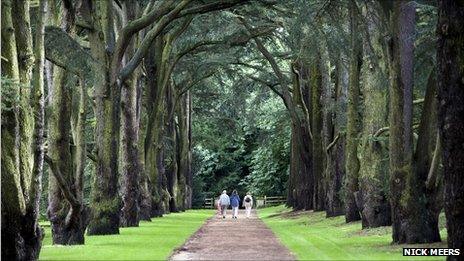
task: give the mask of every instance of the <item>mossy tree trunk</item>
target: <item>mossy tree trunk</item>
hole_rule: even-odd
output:
[[[432,242],[436,242],[441,241],[438,222],[440,213],[443,208],[443,184],[441,176],[441,170],[438,166],[441,158],[441,145],[439,141],[438,128],[437,130],[438,122],[437,87],[436,74],[436,69],[432,67],[428,80],[421,116],[419,127],[417,131],[418,135],[414,157],[415,167],[414,173],[417,177],[417,188],[424,201],[425,206],[421,217],[422,222],[426,223],[429,229],[427,233]]]
[[[343,182],[345,175],[345,151],[346,137],[345,132],[346,122],[346,118],[345,114],[347,105],[348,76],[348,69],[339,53],[335,65],[335,100],[334,123],[334,129],[333,140],[326,148],[328,157],[327,176],[327,187],[326,216],[329,217],[344,215],[345,211],[344,201],[342,195]]]
[[[464,143],[464,84],[463,80],[464,74],[464,29],[462,25],[464,22],[464,6],[462,2],[456,1],[448,1],[440,0],[438,5],[439,15],[437,30],[439,36],[438,41],[437,59],[438,65],[438,86],[439,122],[440,134],[443,146],[443,153],[445,204],[445,212],[447,221],[448,239],[448,247],[464,249],[464,180],[463,176],[464,170],[464,150],[461,148]],[[460,257],[448,257],[449,260],[460,260],[462,257],[462,253]]]
[[[164,174],[164,170],[162,154],[160,154],[160,142],[162,135],[164,107],[163,91],[160,89],[161,85],[159,76],[159,72],[161,63],[161,55],[163,48],[163,43],[161,37],[155,38],[155,47],[148,54],[145,60],[147,68],[148,80],[147,111],[147,118],[144,148],[145,154],[145,171],[150,180],[152,199],[151,208],[152,206],[151,215],[152,217],[161,216],[164,212],[162,204],[162,192],[161,181]]]
[[[289,111],[293,111],[291,114],[292,125],[291,148],[291,158],[290,169],[289,186],[288,190],[292,197],[293,205],[294,210],[306,210],[314,208],[316,188],[317,188],[312,165],[313,158],[311,120],[311,116],[312,88],[310,74],[310,69],[304,61],[295,61],[292,66],[293,74],[293,85],[294,91],[291,97],[293,103],[287,103]],[[294,186],[291,191],[290,185]]]
[[[49,123],[49,145],[48,160],[52,174],[49,179],[49,205],[47,211],[47,215],[51,223],[53,243],[65,245],[84,244],[85,220],[86,210],[83,204],[83,174],[86,154],[84,137],[86,110],[86,93],[84,81],[80,79],[78,108],[74,109],[75,117],[74,129],[71,125],[73,110],[72,101],[76,78],[72,73],[55,65],[53,79]],[[61,27],[71,36],[75,35],[75,8],[70,2],[63,2],[61,9],[62,14]]]
[[[355,193],[359,190],[358,185],[359,160],[357,155],[358,153],[358,138],[360,126],[359,112],[360,80],[359,78],[361,65],[361,58],[362,46],[359,37],[359,19],[358,8],[355,0],[350,0],[349,12],[350,14],[350,29],[351,37],[349,73],[349,87],[348,91],[346,139],[347,139],[345,154],[346,152],[345,206],[345,216],[346,222],[356,221],[361,219],[355,200]]]
[[[33,120],[33,111],[31,105],[31,82],[32,70],[34,63],[34,56],[33,51],[31,25],[29,10],[29,1],[12,1],[12,15],[16,41],[19,71],[20,94],[19,99],[20,105],[18,110],[19,132],[20,138],[18,143],[19,149],[19,168],[21,175],[21,185],[25,188],[24,192],[27,199],[28,197],[32,172],[33,156],[32,145],[34,123]]]
[[[321,57],[319,51],[315,56],[310,66],[310,70],[311,102],[311,121],[312,143],[312,172],[314,177],[313,190],[314,193],[313,198],[314,211],[320,211],[324,210],[324,206],[325,196],[323,183],[324,167],[324,159],[325,153],[323,149],[323,118],[322,95],[322,87]]]
[[[1,181],[2,215],[1,221],[2,239],[2,248],[1,255],[3,260],[37,260],[39,255],[43,236],[43,232],[38,223],[39,205],[43,164],[43,122],[44,118],[43,97],[43,85],[44,43],[43,38],[46,1],[40,1],[36,29],[36,39],[33,51],[32,46],[32,39],[28,1],[17,1],[13,3],[7,0],[2,2],[1,6],[2,64],[2,78],[9,80],[2,84],[1,167],[2,177]],[[34,119],[32,108],[37,109],[38,113]],[[31,79],[31,71],[35,61],[35,69]]]
[[[123,227],[133,227],[139,225],[139,211],[140,213],[139,201],[140,193],[139,180],[141,169],[139,158],[140,155],[138,147],[139,127],[137,119],[137,80],[139,73],[135,70],[122,85],[121,97],[121,112],[122,116],[121,133],[121,150],[122,162],[123,190],[122,197],[123,205],[120,222]],[[136,18],[137,1],[124,1],[124,10],[125,20],[129,22]],[[132,57],[136,47],[136,37],[129,44],[126,50],[126,59]]]
[[[369,36],[364,39],[363,47],[364,51],[364,62],[362,67],[363,97],[363,106],[364,108],[360,157],[359,184],[360,190],[358,200],[358,206],[362,214],[362,224],[363,228],[386,226],[391,224],[391,216],[388,195],[388,153],[385,147],[386,138],[382,136],[376,136],[377,131],[387,125],[388,115],[387,111],[388,83],[388,69],[385,61],[382,57],[386,50],[386,45],[381,33],[385,29],[380,25],[385,24],[378,12],[379,8],[374,3],[370,3],[365,11],[366,22],[365,26]]]
[[[413,153],[412,115],[413,99],[412,95],[413,87],[413,54],[414,46],[413,37],[415,26],[415,2],[410,1],[406,2],[394,2],[390,17],[391,35],[389,60],[391,81],[390,86],[390,179],[393,238],[393,243],[424,243],[435,242],[440,240],[437,228],[428,223],[429,219],[425,196],[425,182],[416,174]]]
[[[183,209],[191,208],[191,193],[192,187],[191,180],[192,178],[190,156],[191,158],[190,140],[191,118],[190,120],[191,108],[191,101],[190,92],[188,91],[184,94],[182,94],[180,103],[178,109],[178,132],[179,140],[178,165],[179,167],[178,176],[180,192],[182,196],[183,203]]]
[[[114,32],[113,3],[108,0],[92,2],[92,5],[87,8],[91,17],[93,30],[89,33],[89,39],[92,55],[97,62],[94,70],[97,77],[95,83],[95,107],[96,127],[95,131],[96,161],[96,171],[93,183],[91,201],[91,218],[88,230],[88,235],[119,234],[119,228],[121,203],[118,194],[118,164],[119,142],[120,120],[120,84],[110,84],[112,77],[109,65],[112,58],[112,48],[114,48]]]
[[[178,172],[178,165],[177,152],[178,140],[176,128],[175,124],[176,124],[174,115],[176,110],[175,97],[175,93],[174,86],[169,82],[165,93],[166,105],[166,109],[168,112],[165,116],[166,126],[164,145],[165,155],[167,190],[169,194],[169,205],[168,203],[169,212],[178,212],[181,205],[179,205],[178,197],[180,196],[178,189],[179,189]]]

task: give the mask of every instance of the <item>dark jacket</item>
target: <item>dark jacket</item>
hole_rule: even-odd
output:
[[[240,199],[238,195],[236,194],[232,194],[234,195],[231,195],[230,199],[230,203],[232,207],[238,207],[240,202]]]

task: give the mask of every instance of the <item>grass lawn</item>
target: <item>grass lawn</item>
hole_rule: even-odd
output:
[[[258,214],[262,219],[272,230],[286,247],[287,246],[296,256],[300,260],[409,260],[414,259],[425,260],[445,260],[445,257],[419,257],[415,258],[402,256],[402,249],[406,245],[391,245],[391,227],[385,227],[362,230],[360,222],[346,224],[343,216],[331,218],[325,218],[325,212],[291,212],[291,210],[283,206],[278,206],[258,210]],[[440,216],[440,224],[442,239],[446,241],[446,230],[444,227],[444,215]],[[410,245],[410,247],[446,247],[446,243],[435,243],[437,244],[419,245]]]
[[[189,210],[182,213],[175,213],[167,215],[161,218],[156,218],[149,222],[144,221],[140,223],[140,227],[134,228],[120,228],[120,235],[96,236],[86,236],[85,241],[85,245],[73,246],[59,246],[51,244],[51,232],[48,222],[43,223],[45,230],[45,236],[42,249],[40,255],[40,260],[165,260],[172,252],[177,247],[181,246],[189,236],[193,234],[205,221],[205,220],[213,215],[214,210]]]

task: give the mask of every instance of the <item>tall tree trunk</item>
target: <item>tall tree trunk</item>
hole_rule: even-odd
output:
[[[326,217],[332,217],[342,215],[345,213],[345,208],[342,196],[343,180],[345,176],[345,145],[346,139],[343,131],[346,126],[346,117],[345,115],[347,103],[348,77],[348,70],[344,64],[342,59],[339,54],[336,64],[335,71],[336,76],[335,87],[335,97],[334,137],[331,143],[326,147],[328,155],[327,177],[328,181],[327,188]]]
[[[388,69],[386,64],[386,60],[381,58],[386,49],[385,41],[383,40],[381,15],[376,12],[380,9],[374,7],[375,3],[368,4],[365,16],[367,21],[366,25],[369,38],[365,37],[363,49],[365,50],[364,61],[362,68],[363,88],[363,101],[365,110],[363,111],[362,146],[360,153],[362,160],[360,163],[359,180],[360,189],[358,206],[362,214],[362,224],[363,228],[386,226],[391,225],[391,218],[390,207],[388,197],[388,163],[385,159],[388,154],[385,148],[385,138],[376,136],[378,130],[386,126],[388,116],[387,112],[388,82]]]
[[[437,93],[436,70],[433,68],[428,79],[426,92],[422,110],[420,125],[418,131],[418,138],[414,157],[415,167],[415,174],[417,177],[417,188],[424,201],[425,209],[421,220],[426,223],[429,228],[429,236],[434,242],[441,241],[439,230],[439,215],[443,207],[443,188],[441,180],[436,178],[441,170],[433,166],[433,158],[441,158],[441,143],[437,142],[438,134],[437,125],[438,127],[438,108],[436,97]],[[434,165],[438,166],[438,162]]]
[[[139,135],[138,139],[139,141],[139,150],[140,170],[141,168],[139,183],[140,192],[139,201],[139,205],[140,209],[139,218],[140,220],[151,221],[152,199],[152,195],[151,180],[147,174],[145,160],[145,148],[144,144],[148,118],[148,114],[147,108],[150,105],[142,106],[141,104],[144,100],[142,99],[143,93],[143,88],[148,89],[149,85],[148,85],[147,81],[143,81],[139,77],[138,96],[138,105],[139,111],[138,115]],[[145,62],[147,71],[147,76],[150,77],[150,68],[146,58]]]
[[[188,180],[190,175],[189,170],[190,169],[189,162],[190,143],[189,138],[189,133],[190,125],[189,127],[190,101],[190,94],[188,91],[180,96],[180,103],[177,110],[179,123],[177,128],[178,132],[178,139],[179,143],[178,148],[178,163],[179,169],[177,178],[179,183],[179,188],[180,200],[179,204],[181,204],[183,210],[188,209],[191,201],[188,194],[189,188]]]
[[[359,24],[358,12],[355,0],[351,0],[349,9],[350,13],[351,39],[351,47],[349,71],[349,88],[348,95],[347,118],[347,141],[345,153],[346,153],[346,177],[345,181],[346,185],[345,204],[345,216],[346,222],[356,221],[361,219],[355,200],[355,194],[358,190],[358,183],[359,161],[357,154],[358,144],[359,126],[360,122],[359,115],[359,96],[360,92],[359,88],[359,78],[361,63],[361,56],[362,48],[359,36],[359,32],[358,28]]]
[[[464,22],[464,7],[462,2],[439,0],[439,17],[437,31],[439,36],[438,41],[437,59],[438,63],[438,89],[439,121],[440,135],[442,139],[443,153],[444,179],[445,201],[445,212],[447,221],[448,239],[448,247],[464,249],[464,180],[463,176],[464,170],[464,151],[461,146],[464,142],[464,84],[463,80],[464,74],[464,55],[463,51],[464,47],[464,29],[462,25]],[[462,258],[462,252],[460,257],[447,257],[451,260],[458,260]]]
[[[93,58],[99,62],[95,67],[95,73],[98,77],[95,83],[95,114],[96,118],[95,141],[97,156],[95,177],[93,182],[91,202],[91,218],[88,230],[88,235],[118,234],[119,230],[121,202],[118,196],[118,164],[119,142],[120,118],[120,84],[110,84],[110,80],[116,76],[110,75],[111,69],[109,66],[112,56],[112,52],[111,48],[114,48],[114,39],[113,2],[106,0],[93,2],[91,8],[90,13],[92,16],[94,30],[89,34],[89,39]]]
[[[179,121],[178,128],[179,143],[178,164],[179,166],[178,177],[180,192],[183,201],[182,205],[184,210],[191,207],[191,195],[187,192],[191,191],[191,184],[189,184],[190,174],[190,163],[189,159],[190,155],[190,141],[189,137],[190,129],[190,92],[188,91],[180,97],[181,101],[178,108],[178,117]]]
[[[334,85],[332,84],[331,73],[331,68],[332,62],[329,57],[328,42],[319,40],[320,58],[319,66],[321,75],[321,99],[320,97],[322,116],[322,145],[320,153],[323,155],[323,170],[320,185],[320,189],[322,204],[322,209],[327,210],[327,194],[329,182],[329,178],[332,176],[331,173],[332,160],[326,148],[334,140],[334,126],[335,104]]]
[[[43,114],[38,114],[36,126],[33,121],[31,106],[29,101],[30,95],[30,75],[34,59],[32,51],[32,37],[30,33],[29,14],[29,2],[15,2],[16,7],[12,9],[12,2],[7,0],[1,2],[2,76],[10,82],[2,84],[2,100],[1,149],[1,170],[2,176],[1,183],[2,215],[1,219],[2,241],[2,248],[1,255],[3,260],[37,260],[40,252],[43,232],[38,225],[39,201],[40,196],[43,152],[43,123]],[[34,105],[43,112],[43,98],[40,94],[40,90],[43,90],[43,82],[40,82],[40,69],[43,64],[43,10],[46,2],[40,2],[40,12],[38,19],[35,55],[36,55],[36,69],[34,76],[33,88],[37,95],[33,96]],[[13,14],[24,17],[16,17],[15,25],[13,26]],[[25,34],[20,36],[15,36],[15,31]],[[28,131],[25,137],[21,135],[23,131]]]
[[[72,104],[72,91],[76,81],[75,77],[70,73],[58,67],[54,67],[53,95],[51,98],[51,106],[49,121],[49,150],[48,155],[52,163],[50,164],[56,164],[56,168],[51,168],[52,175],[49,178],[49,205],[47,211],[48,218],[51,222],[52,234],[53,243],[65,245],[84,244],[84,234],[85,230],[83,198],[82,191],[83,187],[82,183],[86,152],[85,151],[84,129],[85,119],[85,85],[82,80],[79,90],[79,99],[77,113],[77,122],[74,129],[73,136],[71,136]],[[72,36],[75,34],[75,11],[74,6],[63,3],[62,8],[63,19],[60,26]],[[73,204],[65,195],[64,189],[69,190],[72,195],[80,202]],[[63,188],[56,175],[59,175],[67,181],[67,186]],[[75,146],[74,155],[71,144]],[[74,136],[74,142],[70,139]]]
[[[122,173],[124,180],[123,199],[123,203],[121,225],[127,227],[138,226],[139,220],[139,206],[138,202],[139,194],[139,176],[140,170],[138,146],[138,128],[136,118],[136,100],[137,96],[136,87],[136,81],[135,77],[131,77],[131,79],[126,81],[122,90],[122,100],[121,104],[122,110],[122,158],[123,164],[122,169]]]
[[[394,2],[391,17],[392,40],[390,42],[390,74],[391,78],[390,89],[390,175],[393,239],[394,243],[425,243],[438,241],[439,237],[436,233],[436,229],[426,222],[427,218],[427,208],[424,200],[416,200],[424,197],[424,191],[425,183],[419,179],[414,170],[413,153],[412,120],[412,109],[413,103],[412,99],[413,81],[413,56],[414,44],[413,39],[415,24],[415,2]]]
[[[34,69],[32,77],[32,107],[35,111],[34,116],[34,133],[32,146],[34,155],[29,204],[27,205],[25,218],[27,235],[25,236],[27,244],[32,250],[28,255],[28,259],[33,260],[38,258],[42,242],[44,231],[39,225],[40,200],[42,189],[42,179],[44,163],[44,138],[45,118],[44,85],[44,64],[45,60],[44,47],[44,32],[46,16],[46,12],[48,0],[41,0],[36,14],[37,22],[35,29],[35,37],[34,54],[35,60]]]
[[[32,70],[34,63],[34,59],[29,9],[29,1],[12,1],[12,15],[16,41],[18,60],[19,71],[20,91],[19,101],[20,105],[18,109],[19,133],[20,137],[19,142],[19,168],[21,175],[21,181],[24,191],[26,199],[30,198],[29,191],[32,174],[32,167],[33,153],[31,145],[33,140],[33,130],[34,126],[33,117],[33,113],[30,101],[31,99],[31,90],[30,86],[31,82]]]
[[[177,148],[178,144],[176,133],[175,119],[174,117],[176,104],[175,103],[174,98],[175,93],[172,84],[168,83],[165,94],[166,104],[166,108],[167,112],[165,122],[166,120],[166,128],[164,145],[165,151],[166,172],[167,186],[167,191],[169,194],[169,212],[178,212],[179,205],[178,202],[178,191],[179,185],[177,176],[178,172]]]
[[[122,173],[124,181],[123,184],[123,205],[121,219],[121,225],[125,227],[133,227],[139,225],[139,192],[139,178],[141,169],[139,161],[138,138],[139,127],[137,120],[137,84],[138,72],[136,71],[123,83],[121,97],[122,125],[122,137],[121,141],[122,153]],[[124,10],[127,15],[127,22],[136,18],[136,6],[138,4],[134,1],[126,1],[124,4]],[[130,43],[126,51],[126,58],[131,58],[135,49],[135,38]]]
[[[313,187],[314,186],[313,206],[315,211],[320,211],[324,210],[324,205],[325,197],[323,184],[324,162],[323,139],[322,133],[323,129],[323,111],[321,99],[322,95],[322,85],[321,62],[320,52],[318,52],[310,68],[311,92],[311,130],[313,135],[312,142],[312,170],[314,177]]]
[[[146,127],[144,148],[145,154],[145,171],[151,182],[152,204],[151,216],[162,216],[164,213],[162,198],[163,193],[161,183],[164,173],[163,158],[161,152],[160,140],[162,136],[164,105],[163,93],[159,87],[161,86],[159,77],[160,61],[161,61],[160,54],[162,51],[163,46],[159,36],[155,41],[155,47],[149,53],[145,59],[147,70],[148,81],[147,108],[148,117]]]
[[[290,175],[288,185],[288,193],[291,198],[291,206],[296,210],[306,210],[313,209],[314,205],[315,184],[316,180],[313,174],[312,161],[313,152],[312,147],[310,116],[309,112],[311,101],[311,93],[312,91],[310,82],[308,66],[302,62],[295,62],[292,67],[293,72],[293,85],[294,91],[292,97],[292,104],[284,101],[290,113],[292,122],[291,150],[290,169]],[[300,115],[295,111],[299,108],[302,110]]]

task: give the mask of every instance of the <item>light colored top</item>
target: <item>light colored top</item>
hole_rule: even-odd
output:
[[[220,199],[219,198],[220,205],[230,205],[230,199],[228,195],[226,194],[221,194]]]
[[[251,207],[253,204],[253,199],[251,195],[246,195],[243,200],[243,206],[246,207]],[[248,198],[250,198],[250,202],[246,202],[247,197]]]

